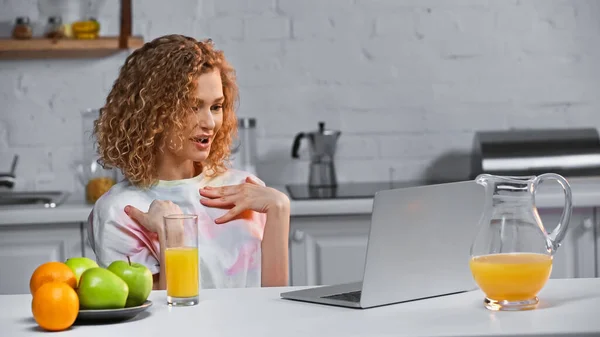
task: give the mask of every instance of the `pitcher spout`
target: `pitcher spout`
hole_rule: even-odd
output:
[[[500,176],[488,174],[481,174],[476,177],[475,181],[479,184],[485,186],[491,183],[500,183],[514,185],[518,186],[521,185],[525,186],[530,184],[534,182],[537,176]]]
[[[496,198],[506,197],[510,199],[521,198],[533,198],[534,189],[533,187],[536,180],[536,176],[524,176],[520,177],[512,176],[498,176],[487,174],[481,174],[475,178],[475,182],[485,187],[487,197]]]

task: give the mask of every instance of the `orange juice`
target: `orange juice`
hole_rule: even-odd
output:
[[[167,295],[173,297],[184,298],[198,296],[199,292],[199,276],[198,249],[190,247],[180,247],[176,248],[167,248],[165,252],[166,267]]]
[[[488,298],[497,301],[522,301],[531,299],[535,297],[543,287],[549,278],[552,270],[552,256],[542,254],[530,253],[505,253],[503,254],[495,254],[473,257],[470,261],[470,267],[475,281]]]

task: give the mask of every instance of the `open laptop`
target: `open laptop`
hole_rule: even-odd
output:
[[[370,230],[363,277],[362,282],[309,288],[281,293],[281,297],[286,299],[355,308],[366,308],[458,293],[477,289],[468,265],[470,246],[477,233],[479,221],[484,209],[485,193],[484,188],[473,181],[460,182],[378,191],[374,198]]]

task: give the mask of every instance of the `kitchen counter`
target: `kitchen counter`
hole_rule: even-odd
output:
[[[67,202],[53,209],[39,209],[13,208],[0,210],[0,225],[11,225],[53,223],[76,223],[86,221],[91,209],[91,205],[74,202]],[[291,213],[292,217],[307,216],[347,215],[358,214],[370,214],[372,210],[373,199],[368,197],[363,199],[334,199],[312,200],[291,200]],[[573,194],[573,207],[591,207],[600,206],[600,177],[569,179]],[[536,197],[536,204],[540,207],[562,207],[564,203],[564,198],[562,190],[556,182],[550,182],[542,186]],[[280,190],[285,193],[285,186],[272,186]]]
[[[597,318],[597,308],[600,301],[600,279],[551,279],[540,294],[540,306],[536,310],[517,312],[493,312],[483,308],[483,294],[478,290],[466,293],[362,310],[283,300],[278,297],[281,292],[299,288],[259,288],[203,290],[200,295],[200,304],[192,307],[171,308],[166,305],[166,295],[164,291],[153,291],[150,297],[154,305],[131,321],[116,324],[94,325],[74,325],[68,330],[60,333],[61,336],[148,336],[191,335],[214,336],[315,336],[483,336],[580,336],[600,334],[600,322]],[[0,323],[1,335],[15,337],[43,335],[31,316],[31,295],[0,295]]]
[[[28,224],[57,223],[76,223],[86,221],[93,206],[82,202],[72,201],[68,201],[52,209],[19,208],[17,207],[0,209],[0,226]],[[371,213],[373,200],[371,198],[361,199],[343,200],[339,199],[323,200],[291,200],[291,216],[299,216],[334,215],[363,214],[367,214]],[[281,186],[272,186],[275,188],[287,194],[285,188]]]
[[[0,210],[0,226],[5,225],[37,224],[46,223],[76,223],[86,221],[92,208],[91,205],[80,203],[66,203],[52,209],[39,209],[13,208]],[[357,199],[353,200],[313,200],[291,201],[291,216],[328,215],[351,214],[367,214],[371,213],[372,207],[372,199]]]

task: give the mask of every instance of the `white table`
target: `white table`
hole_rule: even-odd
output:
[[[165,304],[166,296],[164,291],[153,292],[150,299],[155,303],[148,311],[130,321],[111,325],[87,326],[76,326],[55,335],[60,336],[105,337],[130,336],[146,337],[151,336],[171,337],[200,336],[204,337],[225,336],[239,337],[296,336],[345,336],[507,336],[541,335],[566,336],[600,335],[600,278],[586,279],[550,280],[540,295],[541,301],[538,310],[519,312],[493,312],[483,308],[481,291],[476,291],[450,296],[362,310],[304,303],[280,299],[279,294],[294,288],[272,288],[205,290],[201,292],[201,303],[195,307],[170,308]],[[31,295],[0,295],[0,336],[13,337],[42,335],[32,318],[30,307]]]

